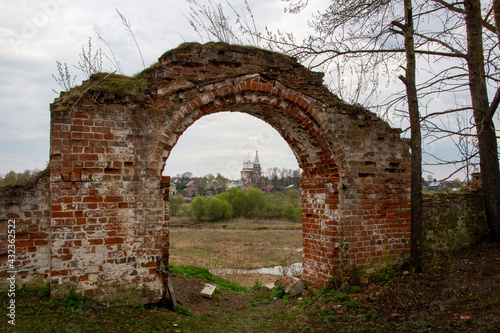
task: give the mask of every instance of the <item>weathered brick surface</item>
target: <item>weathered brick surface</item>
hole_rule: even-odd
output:
[[[28,184],[21,186],[13,186],[0,189],[0,291],[8,286],[7,276],[9,271],[16,271],[17,284],[35,285],[41,286],[48,282],[50,269],[50,207],[48,170],[40,174]],[[15,270],[9,269],[8,256],[9,235],[13,235],[12,230],[15,230]],[[15,220],[15,228],[9,228],[9,220]]]
[[[432,195],[424,195],[423,200],[423,233],[426,247],[433,250],[449,250],[458,249],[469,246],[487,238],[489,230],[486,221],[484,206],[484,199],[481,193],[437,193]]]
[[[289,145],[303,171],[303,233],[305,280],[316,286],[325,285],[347,266],[357,266],[380,260],[385,251],[398,259],[408,248],[410,213],[409,191],[410,157],[407,142],[399,137],[399,133],[369,111],[344,104],[322,85],[323,74],[311,72],[289,57],[253,48],[210,43],[205,45],[186,44],[161,56],[159,62],[136,77],[98,76],[62,96],[51,105],[51,160],[50,164],[51,264],[50,281],[54,297],[63,296],[72,288],[85,295],[101,300],[129,303],[157,301],[163,294],[163,279],[168,262],[169,231],[168,224],[168,177],[161,176],[167,158],[180,137],[189,126],[204,115],[224,111],[244,112],[263,120],[275,128]]]
[[[55,296],[62,296],[72,288],[80,290],[84,295],[102,300],[119,301],[125,303],[156,301],[162,285],[156,274],[156,268],[162,257],[164,248],[168,248],[168,230],[160,176],[148,171],[146,160],[155,148],[155,139],[148,132],[157,126],[155,110],[139,109],[134,105],[117,102],[101,105],[86,97],[72,110],[59,110],[57,104],[53,106],[51,126],[51,204],[58,207],[52,210],[51,286]]]

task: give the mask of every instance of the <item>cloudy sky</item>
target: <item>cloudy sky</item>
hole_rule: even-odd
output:
[[[185,16],[191,11],[186,0],[159,0],[137,1],[132,0],[100,1],[40,0],[36,1],[2,0],[0,4],[0,175],[12,170],[45,169],[49,158],[49,130],[50,120],[49,105],[57,96],[52,90],[61,90],[51,75],[57,74],[56,61],[67,63],[72,76],[77,74],[76,85],[85,79],[85,75],[74,68],[83,46],[87,46],[91,36],[93,49],[100,47],[109,55],[109,48],[98,40],[97,33],[107,41],[127,76],[142,71],[142,62],[134,41],[120,21],[116,8],[131,22],[132,28],[141,50],[146,67],[156,62],[160,55],[186,41],[200,41],[199,37],[189,24]],[[182,136],[167,162],[165,173],[171,175],[189,171],[198,176],[220,172],[227,177],[237,178],[244,158],[250,154],[252,159],[258,149],[262,167],[299,168],[291,151],[279,134],[262,121],[243,114],[233,113],[221,113],[204,117],[191,126]],[[265,27],[275,30],[293,31],[298,37],[307,35],[307,22],[312,13],[325,7],[329,0],[317,0],[312,2],[307,11],[298,16],[283,13],[285,2],[278,0],[249,0],[256,19],[258,29],[263,31]],[[428,169],[436,174],[436,178],[443,177],[450,170]],[[243,8],[243,0],[230,1],[236,9]],[[103,68],[112,70],[111,62],[106,62]]]

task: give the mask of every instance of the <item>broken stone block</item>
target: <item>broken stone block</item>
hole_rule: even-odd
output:
[[[298,295],[304,291],[305,287],[305,285],[303,281],[295,277],[287,276],[286,276],[276,281],[276,285],[280,284],[284,286],[285,288],[285,293],[294,296]]]
[[[271,290],[275,287],[275,283],[273,282],[269,282],[264,284],[263,283],[262,288],[264,288],[270,290]]]
[[[294,278],[294,280],[292,284],[285,288],[285,293],[291,295],[291,296],[295,296],[301,294],[304,289],[305,289],[305,285],[303,281],[297,278]]]
[[[211,298],[217,287],[216,285],[206,284],[202,291],[201,291],[200,295],[207,298]]]

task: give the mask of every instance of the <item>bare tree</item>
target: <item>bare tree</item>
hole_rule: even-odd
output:
[[[480,0],[465,0],[464,5],[465,17],[467,32],[467,42],[468,48],[467,59],[467,63],[469,71],[469,83],[478,141],[483,188],[485,196],[485,206],[488,225],[490,229],[490,235],[493,240],[500,241],[500,170],[498,158],[496,133],[493,121],[493,116],[498,106],[498,102],[494,100],[495,104],[490,105],[488,98],[483,49],[481,5]],[[499,86],[496,96],[500,95],[500,88]]]
[[[474,117],[475,135],[477,136],[487,215],[492,239],[500,240],[500,173],[499,169],[497,140],[493,118],[500,100],[500,88],[498,88],[492,103],[488,103],[488,86],[498,86],[500,79],[498,44],[498,27],[492,24],[491,12],[495,12],[495,21],[500,15],[499,0],[486,2],[484,19],[479,0],[452,3],[442,0],[423,1],[416,1],[417,14],[413,14],[419,25],[414,33],[415,43],[415,54],[426,60],[429,70],[424,73],[428,76],[417,88],[421,101],[425,100],[429,101],[434,96],[448,92],[457,93],[469,93]],[[391,74],[391,61],[402,64],[401,55],[407,50],[398,40],[397,35],[405,33],[392,28],[388,21],[402,22],[401,13],[403,13],[401,1],[384,1],[343,0],[332,2],[328,9],[315,17],[313,24],[316,33],[300,44],[295,42],[291,34],[270,32],[263,38],[274,45],[279,50],[292,55],[313,67],[323,68],[339,58],[344,63],[367,64],[374,68],[383,68],[386,76]],[[443,138],[453,135],[464,135],[453,128],[442,128],[430,118],[458,112],[463,112],[464,108],[453,108],[449,110],[427,113],[424,117],[426,130],[430,128],[434,133],[440,132]],[[393,107],[396,113],[405,109],[402,105],[411,97],[406,94],[390,101],[386,106]],[[297,12],[306,5],[307,1],[297,1],[287,9],[292,12]],[[482,51],[485,44],[488,52]]]
[[[442,140],[455,136],[473,135],[477,136],[487,215],[492,239],[500,240],[500,186],[497,139],[493,119],[500,101],[500,87],[491,103],[488,102],[488,87],[500,85],[500,66],[498,24],[492,21],[500,21],[500,0],[486,1],[482,13],[480,0],[468,0],[464,2],[448,2],[444,0],[415,0],[412,7],[413,19],[417,24],[413,32],[414,53],[425,65],[418,74],[422,78],[416,86],[419,104],[424,106],[425,113],[420,119],[423,129]],[[338,66],[337,70],[352,66],[363,73],[363,84],[377,85],[384,76],[389,81],[399,66],[405,69],[405,79],[408,75],[408,46],[405,34],[406,21],[404,17],[405,0],[340,0],[332,2],[324,12],[319,12],[311,23],[314,33],[299,44],[291,33],[267,31],[265,35],[240,27],[244,33],[254,34],[270,48],[293,56],[310,67],[327,71],[331,65]],[[413,97],[408,94],[408,86],[405,81],[405,90],[381,105],[387,109],[380,115],[388,119],[393,115],[409,119],[412,134],[415,127],[407,105]],[[427,106],[433,99],[445,93],[470,95],[470,105],[429,112]],[[442,127],[442,117],[467,110],[473,111],[475,133],[466,133],[455,125]],[[308,5],[308,0],[284,0],[290,2],[287,12],[298,13]],[[456,160],[446,162],[455,164]],[[357,87],[354,91],[362,89]]]
[[[410,145],[411,151],[411,243],[410,264],[418,273],[423,270],[423,251],[422,216],[422,147],[419,106],[417,96],[416,73],[416,61],[414,45],[414,33],[412,0],[404,0],[404,13],[405,20],[404,25],[394,20],[393,25],[395,25],[403,31],[406,59],[405,76],[399,77],[406,87],[406,91],[411,131]]]

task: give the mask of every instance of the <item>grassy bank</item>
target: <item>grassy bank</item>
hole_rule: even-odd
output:
[[[213,223],[209,222],[202,223],[178,218],[173,218],[171,222],[170,245],[170,264],[175,265],[191,265],[205,268],[210,270],[217,269],[231,268],[236,270],[224,277],[237,283],[250,287],[254,284],[255,280],[272,279],[277,277],[264,276],[256,274],[238,274],[237,270],[244,270],[277,266],[287,266],[295,262],[301,262],[302,254],[299,250],[302,246],[302,237],[301,224],[283,220],[262,220],[234,219],[230,221]]]

